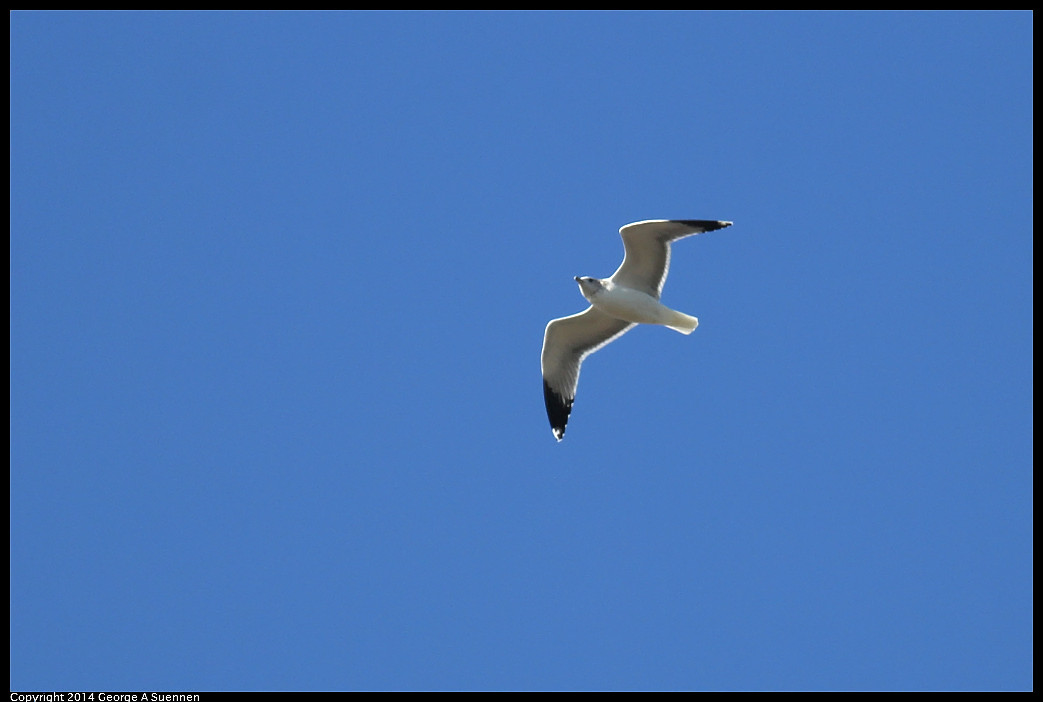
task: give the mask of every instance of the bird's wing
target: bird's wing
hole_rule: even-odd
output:
[[[613,275],[611,281],[619,285],[644,292],[658,299],[667,275],[670,259],[670,242],[689,236],[730,226],[732,222],[708,220],[649,220],[626,225],[619,230],[625,246],[625,256],[621,265]]]
[[[567,317],[551,320],[546,328],[541,360],[544,392],[547,411],[553,433],[558,440],[562,439],[575,396],[581,364],[584,358],[617,338],[635,325],[612,317],[590,306],[586,311]]]

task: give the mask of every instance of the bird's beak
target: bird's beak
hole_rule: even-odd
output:
[[[575,276],[574,278],[575,282],[579,283],[581,279],[579,276]]]

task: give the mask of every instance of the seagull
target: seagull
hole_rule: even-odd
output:
[[[546,327],[541,359],[545,403],[553,434],[558,441],[562,440],[574,400],[582,361],[588,356],[618,338],[637,324],[661,325],[687,335],[692,333],[698,325],[698,318],[668,308],[658,301],[669,269],[671,241],[731,226],[732,222],[709,220],[646,220],[625,225],[619,231],[624,243],[625,255],[622,264],[610,278],[574,277],[582,294],[591,304],[584,312],[550,321]]]

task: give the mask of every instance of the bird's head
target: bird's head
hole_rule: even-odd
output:
[[[604,283],[598,279],[584,276],[584,277],[577,276],[573,279],[578,283],[582,294],[589,300],[604,288]]]

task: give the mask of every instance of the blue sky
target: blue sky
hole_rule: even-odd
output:
[[[18,13],[11,14],[11,688],[49,690],[911,690],[1032,689],[1032,15],[1028,13],[207,13]],[[642,327],[587,360],[565,441],[554,442],[543,405],[539,358],[546,321],[584,309],[573,275],[609,276],[621,259],[620,225],[649,218],[727,219],[734,227],[678,242],[662,300],[702,321],[692,336]]]

